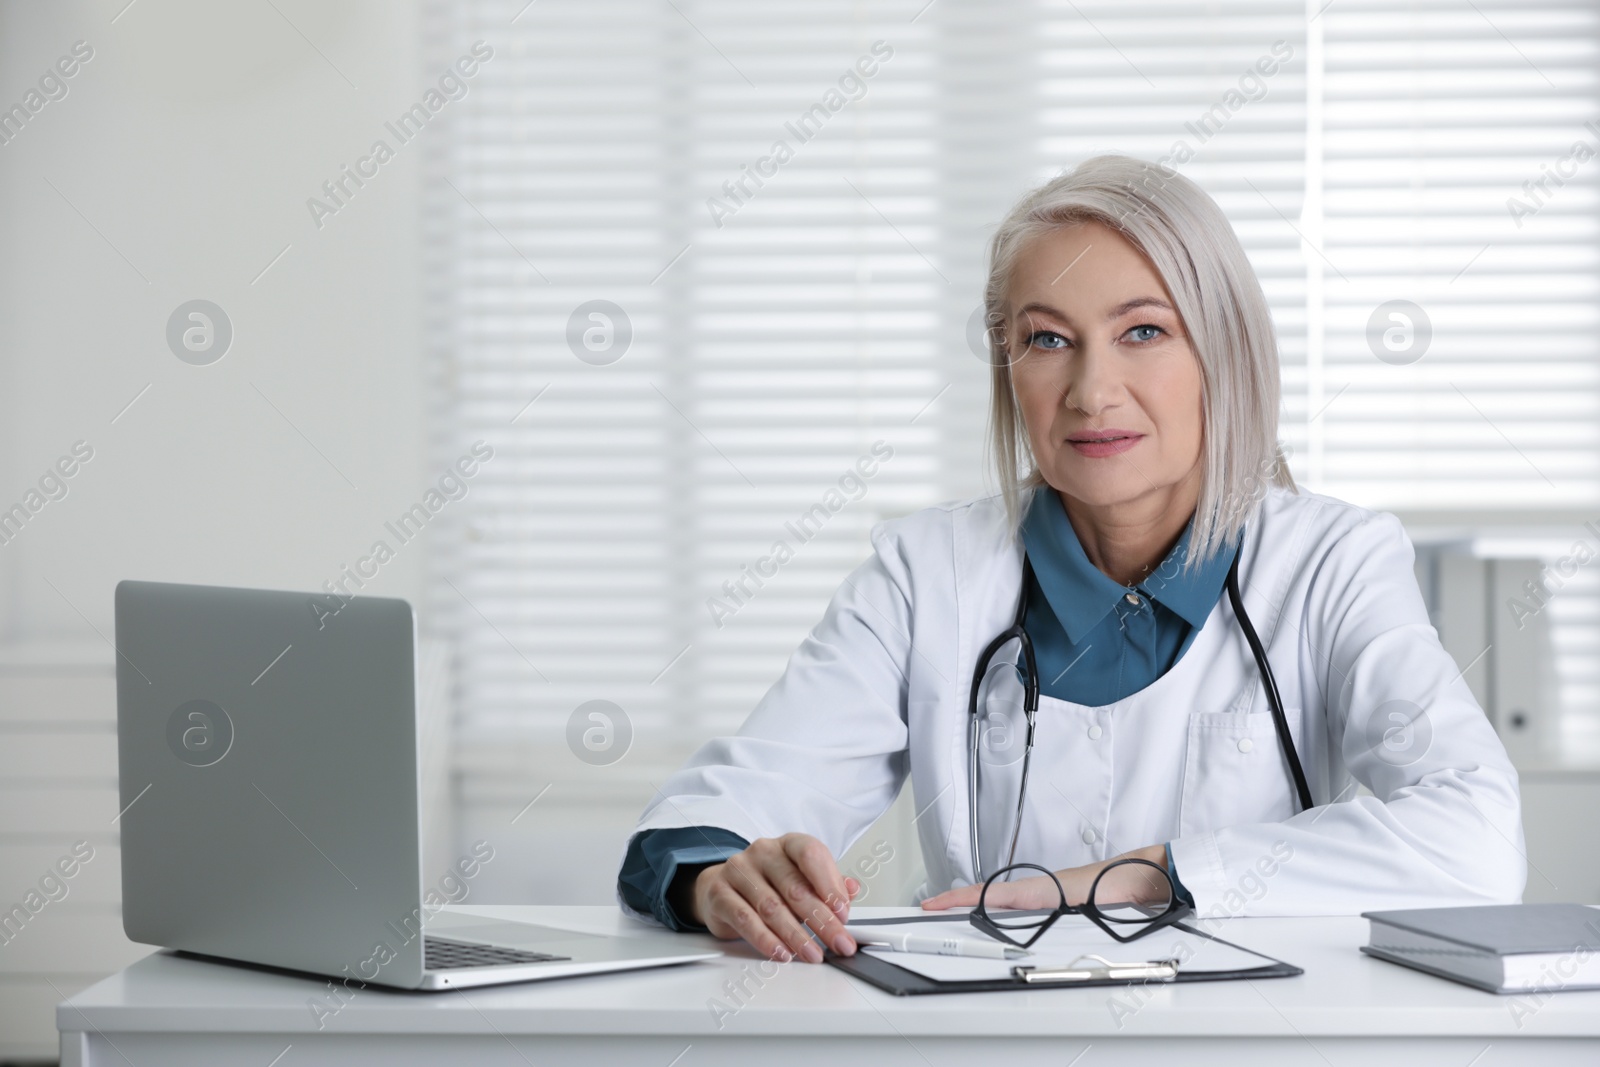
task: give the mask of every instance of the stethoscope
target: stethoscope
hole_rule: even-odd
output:
[[[1026,727],[1019,791],[1010,844],[1004,866],[1012,865],[1017,845],[1034,741],[1039,697],[1038,670],[1032,643],[1024,627],[1034,570],[1024,552],[1021,591],[1014,623],[987,645],[978,659],[969,696],[969,766],[968,785],[973,869],[976,882],[984,882],[979,847],[978,784],[980,728],[978,705],[980,688],[995,654],[1010,640],[1019,640],[1025,671],[1023,705]],[[1247,640],[1264,686],[1277,735],[1293,781],[1301,811],[1314,805],[1290,732],[1276,681],[1262,644],[1243,606],[1237,574],[1243,539],[1225,579],[1232,609]]]

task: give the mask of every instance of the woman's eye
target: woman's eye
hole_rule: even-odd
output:
[[[1066,339],[1056,332],[1047,330],[1043,330],[1033,333],[1028,339],[1028,345],[1035,348],[1054,349],[1065,347],[1068,343]]]
[[[1162,328],[1148,323],[1131,328],[1128,332],[1128,337],[1137,342],[1147,342],[1153,340],[1163,332]]]

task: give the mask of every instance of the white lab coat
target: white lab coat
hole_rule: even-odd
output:
[[[1413,571],[1413,548],[1398,519],[1320,495],[1273,488],[1248,523],[1239,573],[1245,606],[1267,650],[1316,807],[1299,813],[1253,657],[1224,593],[1179,663],[1145,689],[1104,708],[1043,697],[1016,859],[1061,870],[1170,840],[1176,868],[1202,915],[1350,914],[1367,909],[1517,902],[1527,877],[1517,778],[1506,752],[1429,622]],[[873,555],[845,580],[819,622],[735,736],[711,740],[664,784],[637,829],[714,824],[751,839],[809,832],[840,856],[891,805],[909,771],[927,880],[919,896],[972,882],[967,779],[968,691],[979,651],[1013,621],[1020,588],[1022,545],[1007,534],[1000,500],[990,497],[930,508],[874,527]],[[1012,829],[1018,768],[985,761],[980,805],[985,868],[992,871]]]

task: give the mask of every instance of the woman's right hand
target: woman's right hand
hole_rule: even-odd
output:
[[[851,901],[860,889],[859,881],[843,877],[833,856],[819,840],[807,834],[791,833],[778,838],[762,838],[724,862],[708,866],[696,876],[692,896],[693,916],[715,936],[724,939],[742,938],[768,957],[785,963],[796,956],[813,963],[822,962],[823,952],[807,931],[807,926],[839,955],[852,955],[856,945],[844,928]]]

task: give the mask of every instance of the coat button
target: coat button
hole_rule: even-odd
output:
[[[1085,844],[1093,845],[1097,839],[1096,832],[1091,828],[1085,828],[1082,833],[1082,839]]]
[[[1098,725],[1091,725],[1088,729],[1087,733],[1089,738],[1092,740],[1098,740],[1102,735],[1102,728]]]
[[[1249,738],[1243,738],[1238,741],[1238,750],[1243,753],[1249,753],[1253,748],[1253,741]]]
[[[1141,601],[1140,597],[1134,593],[1130,592],[1125,595],[1125,599],[1129,604],[1137,607],[1140,605]]]

